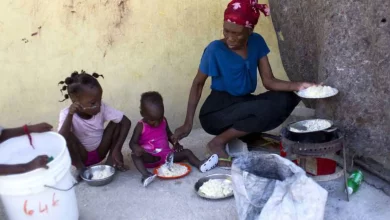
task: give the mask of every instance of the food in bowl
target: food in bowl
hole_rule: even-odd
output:
[[[167,165],[165,164],[160,167],[157,171],[158,171],[158,175],[162,177],[175,177],[183,175],[187,173],[188,169],[188,168],[182,165],[174,163],[174,165],[173,163],[170,170],[169,170]]]
[[[313,132],[318,131],[324,130],[332,126],[332,125],[329,121],[320,119],[314,119],[312,120],[307,120],[302,123],[301,126],[303,126],[307,129],[303,130],[297,129],[293,127],[290,127],[290,131],[297,133]]]
[[[199,188],[199,192],[207,196],[208,197],[216,198],[220,198],[225,197],[232,194],[233,190],[231,181],[226,179],[211,179],[206,182],[204,182],[202,186]]]
[[[103,169],[105,170],[100,170],[94,171],[92,176],[91,180],[99,180],[104,179],[111,176],[112,174],[113,176],[113,174],[110,169]]]
[[[300,97],[309,98],[320,98],[329,97],[334,95],[338,93],[338,90],[329,86],[324,86],[318,85],[320,86],[312,86],[303,90],[299,91],[298,94]]]

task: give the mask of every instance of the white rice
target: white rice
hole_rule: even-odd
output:
[[[232,193],[233,192],[232,183],[230,180],[215,179],[211,179],[204,183],[203,184],[199,189],[199,192],[209,197],[217,198],[221,198],[226,196]]]
[[[105,170],[97,171],[96,171],[93,173],[92,180],[97,180],[104,179],[112,175],[112,172],[108,169],[103,169]]]
[[[299,91],[298,94],[299,96],[309,98],[320,98],[332,96],[336,94],[337,92],[337,90],[329,86],[313,86],[306,89]]]
[[[309,120],[301,124],[301,125],[306,127],[308,129],[306,130],[302,130],[296,129],[292,127],[290,127],[290,130],[293,132],[299,133],[306,132],[311,132],[323,130],[328,128],[331,127],[331,123],[329,121],[318,119],[314,119],[316,120]]]
[[[187,167],[183,166],[179,164],[174,164],[176,163],[172,164],[171,171],[168,168],[166,164],[165,164],[158,169],[159,176],[168,177],[173,177],[180,176],[184,174],[188,171]]]

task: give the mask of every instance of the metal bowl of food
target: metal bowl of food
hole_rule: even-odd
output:
[[[113,179],[116,171],[114,167],[106,165],[95,165],[87,168],[83,170],[80,174],[81,178],[88,184],[92,186],[101,186],[109,184]]]
[[[329,132],[336,130],[332,128],[333,124],[333,121],[325,119],[307,119],[309,120],[305,120],[292,123],[287,126],[287,128],[290,132],[297,133],[310,133],[322,131]]]
[[[199,179],[196,183],[194,187],[197,194],[201,197],[207,199],[217,200],[221,199],[225,199],[233,196],[232,179],[231,175],[225,174],[214,174]]]

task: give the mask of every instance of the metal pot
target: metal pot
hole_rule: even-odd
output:
[[[308,119],[310,120],[306,120],[290,123],[287,127],[287,129],[291,132],[296,133],[309,133],[321,131],[330,132],[331,132],[337,129],[332,128],[333,124],[333,121],[325,119]],[[324,122],[328,123],[329,126],[323,128],[323,129],[314,131],[306,130],[308,131],[304,130],[308,128],[305,127],[306,124],[310,122],[311,121]],[[298,131],[299,129],[299,132]]]
[[[329,122],[331,126],[325,129],[316,131],[299,132],[295,132],[292,128],[291,130],[291,124],[294,128],[294,124],[300,124],[306,122],[307,120],[304,121],[294,122],[288,125],[286,128],[282,130],[281,135],[289,140],[304,143],[324,143],[332,140],[336,138],[338,128],[334,126],[332,121],[328,120],[325,120]],[[315,119],[313,120],[317,120],[319,119]],[[324,120],[326,119],[322,119],[320,120]]]

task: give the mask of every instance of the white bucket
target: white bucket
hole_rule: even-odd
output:
[[[10,220],[77,220],[79,215],[76,197],[73,186],[77,183],[70,172],[71,162],[70,156],[64,138],[58,134],[53,132],[49,132],[38,134],[31,134],[35,150],[30,144],[27,135],[22,136],[10,139],[0,145],[0,164],[14,164],[27,163],[39,155],[47,155],[55,158],[48,164],[49,169],[40,168],[27,173],[4,176],[0,176],[0,195],[9,219]],[[54,187],[55,189],[48,187]]]

